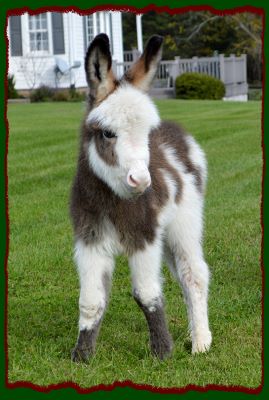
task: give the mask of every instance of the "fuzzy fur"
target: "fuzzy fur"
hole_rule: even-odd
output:
[[[161,265],[163,257],[182,287],[188,311],[193,353],[207,351],[211,343],[211,335],[208,324],[207,305],[209,271],[203,256],[202,244],[203,216],[203,200],[207,175],[205,155],[194,139],[174,123],[161,122],[156,107],[145,93],[141,91],[141,82],[152,82],[152,73],[160,56],[160,39],[150,41],[144,53],[129,75],[116,84],[113,90],[100,101],[100,97],[91,99],[91,106],[83,122],[78,166],[71,197],[71,213],[75,237],[75,258],[80,278],[80,299],[79,338],[73,353],[74,361],[87,359],[93,351],[95,342],[108,299],[109,288],[114,266],[114,256],[125,253],[129,259],[134,297],[144,313],[149,326],[152,353],[163,359],[172,351],[172,340],[166,326],[163,302]],[[106,41],[102,35],[88,52],[85,64],[89,86],[94,81],[94,93],[98,92],[100,84],[103,88],[110,76],[105,67],[109,64]],[[98,56],[100,64],[100,75],[91,77],[96,72],[90,61]],[[97,45],[101,41],[101,51]],[[150,52],[150,45],[155,46]]]

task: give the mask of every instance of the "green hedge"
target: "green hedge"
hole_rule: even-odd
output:
[[[223,82],[213,77],[204,74],[196,73],[184,73],[176,78],[175,84],[176,94],[176,98],[187,99],[211,99],[218,100],[223,98],[225,94],[225,87]]]
[[[61,101],[66,101],[75,102],[84,101],[85,99],[85,95],[86,94],[77,92],[75,88],[74,88],[67,90],[63,89],[59,90],[45,85],[41,85],[40,87],[32,91],[30,95],[30,101],[33,102],[38,102]]]

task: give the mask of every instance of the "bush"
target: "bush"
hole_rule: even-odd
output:
[[[262,100],[262,89],[260,88],[249,88],[248,95],[248,100],[253,100],[258,101]]]
[[[217,79],[207,75],[198,73],[184,73],[176,78],[175,84],[176,88],[176,97],[183,99],[212,99],[217,100],[223,98],[225,94],[225,87],[223,82]]]
[[[52,100],[55,93],[54,89],[53,89],[50,87],[45,85],[41,85],[40,87],[31,92],[30,97],[30,101],[33,102],[41,102],[50,101]]]
[[[85,100],[86,98],[85,93],[81,93],[76,90],[74,86],[71,86],[69,90],[69,101],[74,102],[86,101]]]
[[[65,90],[57,90],[45,85],[43,85],[33,91],[30,95],[30,101],[33,102],[37,102],[58,101],[69,101],[73,102],[78,101],[84,101],[85,99],[85,94],[80,94],[82,93],[77,92],[75,88],[69,89],[69,91]]]
[[[15,88],[15,79],[14,75],[8,75],[8,98],[10,99],[14,99],[19,97],[17,90]]]
[[[63,91],[55,91],[55,92],[52,99],[54,101],[69,101],[69,96],[67,92]]]

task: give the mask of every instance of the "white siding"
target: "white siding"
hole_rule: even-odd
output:
[[[22,29],[22,38],[23,56],[19,57],[11,57],[9,52],[9,73],[15,75],[16,87],[18,89],[30,89],[35,88],[43,84],[54,87],[55,85],[55,75],[54,71],[55,67],[55,57],[59,57],[54,55],[53,54],[52,32],[51,21],[51,16],[48,12],[48,19],[49,45],[49,51],[46,53],[30,52],[29,43],[28,14],[21,15]],[[68,62],[69,60],[67,53],[69,44],[68,39],[67,14],[63,14],[65,53],[58,56]],[[70,84],[70,78],[68,75],[63,77],[59,83],[59,87],[68,87]]]
[[[15,75],[16,89],[30,89],[38,87],[42,84],[48,85],[53,87],[57,86],[61,88],[68,88],[73,82],[77,88],[87,86],[84,71],[84,64],[85,50],[83,17],[75,13],[68,12],[63,14],[65,53],[57,56],[53,55],[53,51],[51,19],[50,13],[48,13],[49,47],[49,53],[40,55],[36,53],[30,53],[29,48],[29,40],[28,17],[26,13],[21,18],[22,24],[23,57],[11,57],[9,51],[9,73]],[[122,28],[121,13],[112,11],[113,59],[121,62],[123,59]],[[70,67],[76,61],[81,61],[81,67],[72,70],[56,81],[55,73],[56,57],[63,59]],[[110,36],[110,30],[108,13],[101,12],[101,30]]]

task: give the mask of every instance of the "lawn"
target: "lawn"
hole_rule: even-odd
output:
[[[9,137],[8,168],[8,188],[10,231],[10,243],[8,265],[8,330],[9,382],[28,381],[42,386],[71,380],[86,388],[102,383],[108,384],[118,381],[130,380],[138,384],[147,384],[160,387],[182,387],[188,384],[204,385],[209,384],[232,385],[254,388],[261,383],[261,274],[260,259],[261,237],[260,214],[262,162],[261,145],[261,102],[236,103],[216,101],[189,101],[167,100],[157,102],[162,117],[179,122],[197,138],[207,154],[209,170],[208,186],[205,207],[205,229],[204,242],[205,256],[210,267],[212,276],[210,288],[209,306],[210,322],[213,335],[213,344],[210,353],[192,356],[188,339],[186,310],[179,287],[164,267],[166,308],[168,323],[175,345],[172,357],[161,363],[150,354],[147,327],[144,317],[132,298],[129,272],[126,258],[118,257],[110,302],[99,336],[96,354],[87,365],[78,365],[70,362],[70,352],[77,338],[78,306],[79,285],[72,258],[73,239],[68,209],[69,192],[76,166],[79,126],[85,108],[81,103],[12,104],[8,105]]]

